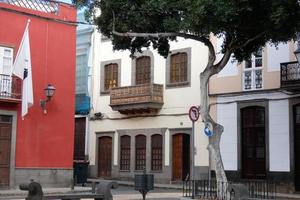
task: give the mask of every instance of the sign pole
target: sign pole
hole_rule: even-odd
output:
[[[191,155],[192,153],[191,159],[192,163],[191,170],[191,174],[190,179],[192,182],[192,199],[194,199],[195,195],[195,184],[194,175],[195,171],[194,167],[195,163],[195,130],[195,120],[196,122],[199,118],[199,111],[198,107],[194,106],[191,106],[189,110],[189,117],[192,122],[192,133],[191,140],[192,150]]]
[[[194,199],[195,195],[195,186],[194,173],[195,153],[195,145],[193,144],[195,144],[194,140],[195,142],[194,137],[194,126],[195,122],[193,120],[192,123],[192,163],[191,172],[192,188],[192,199]]]

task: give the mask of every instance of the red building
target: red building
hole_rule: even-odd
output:
[[[0,187],[14,187],[31,179],[38,181],[44,186],[65,186],[70,185],[73,174],[73,166],[75,87],[76,43],[76,9],[72,6],[67,4],[48,1],[39,1],[21,0],[11,1],[1,0],[0,5],[0,118]],[[33,91],[34,103],[22,121],[21,115],[21,88],[22,80],[11,76],[11,71],[28,19],[30,19],[29,33],[31,56]],[[56,88],[54,96],[46,104],[46,115],[40,105],[40,100],[46,99],[44,88],[50,83]]]

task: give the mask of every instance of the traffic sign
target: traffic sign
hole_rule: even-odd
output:
[[[199,118],[200,113],[199,112],[198,107],[194,106],[192,106],[189,110],[189,116],[190,120],[194,122],[198,120]]]
[[[204,130],[205,136],[206,134],[209,138],[210,137],[214,134],[213,133],[208,127],[205,127]]]

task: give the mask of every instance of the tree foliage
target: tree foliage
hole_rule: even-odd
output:
[[[200,37],[204,37],[209,38],[211,33],[219,37],[223,37],[224,41],[222,48],[223,53],[230,47],[235,58],[239,61],[249,58],[251,54],[269,42],[275,43],[288,41],[294,38],[296,33],[300,30],[300,12],[298,0],[179,0],[104,0],[88,3],[87,0],[77,1],[81,4],[88,4],[89,8],[88,13],[91,14],[96,9],[101,9],[101,15],[94,17],[94,22],[98,27],[102,34],[112,39],[115,50],[123,50],[128,49],[133,53],[151,45],[162,55],[166,57],[169,52],[169,41],[175,40],[177,36],[163,37],[121,37],[112,34],[113,25],[115,25],[115,30],[119,32],[156,33],[163,33],[167,32],[180,33],[185,33]]]

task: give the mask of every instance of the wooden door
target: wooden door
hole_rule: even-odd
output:
[[[177,134],[173,136],[173,141],[172,158],[172,179],[175,181],[181,181],[182,177],[182,162],[183,164],[182,158],[183,142],[182,144],[183,139],[182,134]]]
[[[75,129],[74,146],[74,160],[84,160],[85,158],[85,140],[86,122],[86,118],[75,118]]]
[[[294,159],[295,165],[294,169],[295,179],[295,189],[296,191],[300,191],[300,105],[297,105],[294,109]]]
[[[112,161],[112,138],[107,136],[103,137],[100,137],[98,140],[98,176],[101,177],[111,177]]]
[[[254,107],[249,107],[242,109],[241,113],[242,119],[242,174],[243,178],[252,179],[262,179],[266,177],[266,152],[265,129],[265,111],[264,107],[252,106]]]
[[[10,116],[2,116],[4,115],[0,116],[0,187],[9,187],[10,163],[11,135],[12,130],[12,126],[11,121],[12,123],[12,117]]]
[[[175,181],[181,181],[189,177],[190,163],[190,157],[189,152],[190,147],[189,142],[189,135],[186,135],[181,133],[179,134],[173,135],[172,150],[172,180]]]

